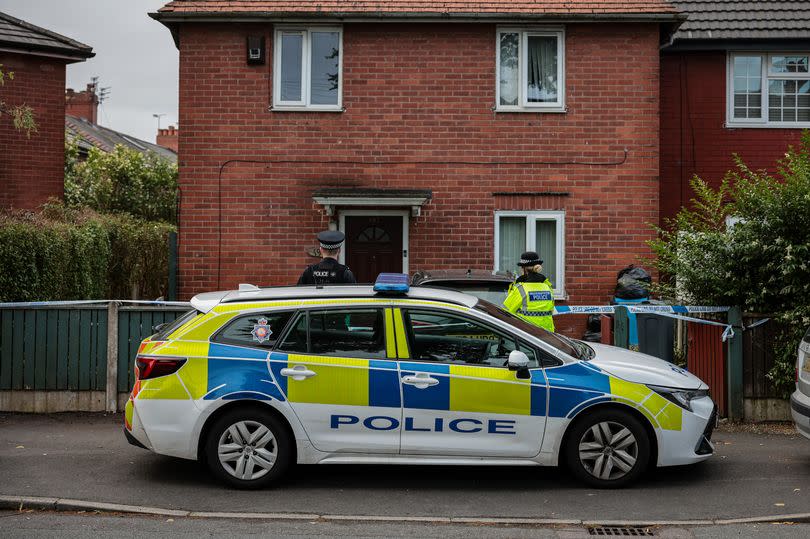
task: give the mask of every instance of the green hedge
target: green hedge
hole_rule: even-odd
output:
[[[0,302],[90,299],[156,298],[165,294],[167,287],[168,250],[167,246],[168,234],[176,229],[173,225],[137,219],[125,214],[101,214],[85,209],[78,210],[66,208],[60,204],[48,204],[38,213],[13,212],[0,215]]]

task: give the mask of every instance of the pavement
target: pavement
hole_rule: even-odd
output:
[[[156,455],[128,444],[122,435],[120,415],[84,414],[58,414],[46,415],[0,414],[0,495],[55,498],[143,506],[182,511],[298,514],[301,522],[284,524],[307,527],[304,522],[364,521],[371,527],[378,516],[394,526],[396,518],[445,524],[449,529],[471,523],[507,525],[507,519],[521,519],[603,523],[655,523],[678,520],[679,525],[718,523],[723,520],[775,516],[776,520],[797,520],[789,515],[810,514],[810,442],[787,429],[775,432],[719,429],[715,434],[717,453],[705,463],[689,467],[668,468],[654,471],[632,488],[617,491],[595,490],[581,486],[564,471],[551,468],[376,466],[298,466],[283,484],[265,491],[240,491],[223,488],[199,463]],[[58,516],[33,518],[47,527]],[[8,518],[21,523],[15,513],[3,518]],[[406,527],[418,522],[399,522]]]
[[[269,522],[138,517],[127,515],[100,515],[89,513],[17,512],[0,512],[0,528],[5,539],[27,538],[34,537],[60,539],[96,539],[130,537],[187,537],[196,539],[201,537],[302,538],[401,538],[462,539],[478,538],[509,539],[533,538],[544,539],[584,539],[593,537],[585,527],[557,526],[548,527],[510,526],[438,525],[420,523],[368,522],[277,521]],[[741,537],[755,537],[762,539],[807,538],[810,534],[810,524],[739,524],[720,526],[645,527],[652,536],[664,539],[737,539]]]

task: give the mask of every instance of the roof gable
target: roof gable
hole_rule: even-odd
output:
[[[77,60],[83,60],[94,56],[91,47],[62,35],[13,17],[0,11],[0,47],[25,53],[57,55]]]

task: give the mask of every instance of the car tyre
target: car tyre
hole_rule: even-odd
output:
[[[257,408],[241,408],[227,412],[215,420],[208,432],[205,442],[205,452],[208,468],[219,479],[230,486],[241,489],[257,489],[264,488],[278,481],[288,470],[293,462],[294,448],[290,435],[281,421],[270,412]]]
[[[616,409],[602,409],[587,414],[576,420],[568,434],[564,450],[565,460],[572,473],[580,480],[589,485],[599,488],[620,488],[635,482],[647,468],[650,457],[650,440],[646,430],[640,420],[629,412]]]

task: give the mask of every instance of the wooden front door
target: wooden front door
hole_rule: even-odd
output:
[[[345,232],[346,236],[345,251],[345,262],[353,272],[358,283],[373,283],[379,274],[384,272],[401,273],[403,269],[403,224],[404,218],[400,216],[345,216]]]

